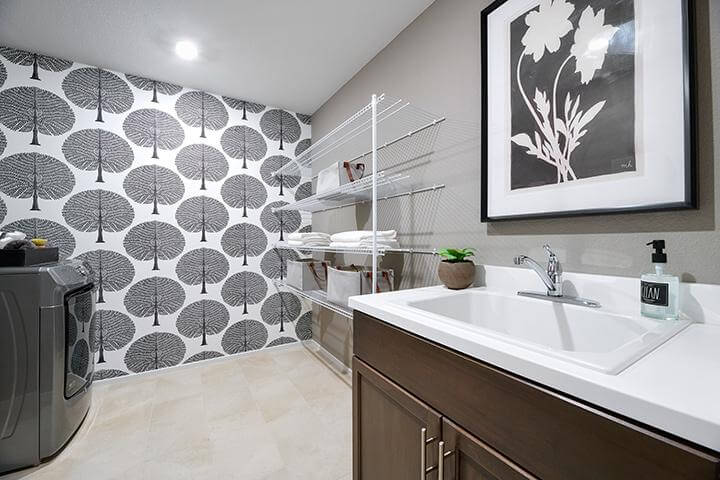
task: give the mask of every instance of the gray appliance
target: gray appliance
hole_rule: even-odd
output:
[[[95,292],[91,273],[79,260],[67,260],[62,262],[28,267],[0,267],[0,473],[37,464],[58,452],[78,429],[86,415],[91,401],[91,387],[94,368],[92,347],[94,328],[92,321],[95,305]]]

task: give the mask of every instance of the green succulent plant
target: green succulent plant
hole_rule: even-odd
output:
[[[474,256],[474,248],[451,249],[453,248],[442,248],[437,253],[447,261],[452,263],[466,261],[466,258],[469,257]]]

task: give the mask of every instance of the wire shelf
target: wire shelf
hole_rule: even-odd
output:
[[[313,303],[321,306],[347,318],[352,319],[353,315],[352,310],[347,306],[328,301],[326,292],[319,290],[303,291],[289,285],[282,281],[276,281],[275,283],[276,287],[280,287],[288,289],[297,295],[308,300]]]
[[[367,255],[372,255],[372,247],[344,247],[322,246],[306,246],[292,245],[287,242],[276,242],[274,248],[285,248],[294,249],[303,252],[313,252],[336,253]],[[433,255],[437,254],[436,249],[402,248],[396,247],[391,247],[378,245],[377,250],[377,255],[394,254],[426,254]]]
[[[370,175],[356,181],[338,187],[327,192],[319,193],[298,201],[273,209],[273,211],[290,210],[299,210],[311,212],[316,212],[333,208],[338,208],[371,201],[374,176]],[[398,193],[398,183],[409,178],[409,175],[398,173],[389,175],[384,172],[380,172],[376,175],[378,198],[392,196]]]

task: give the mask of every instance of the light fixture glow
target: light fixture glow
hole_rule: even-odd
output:
[[[175,52],[181,59],[186,60],[193,60],[197,58],[198,54],[198,48],[193,42],[185,40],[177,41],[175,48]]]

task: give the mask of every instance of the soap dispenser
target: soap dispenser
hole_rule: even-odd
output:
[[[656,272],[642,275],[641,280],[641,313],[645,316],[667,320],[677,320],[679,312],[678,298],[679,294],[679,280],[677,276],[670,275],[664,272],[664,266],[667,262],[667,256],[664,252],[665,246],[665,240],[654,240],[646,244],[653,247],[652,260]]]

